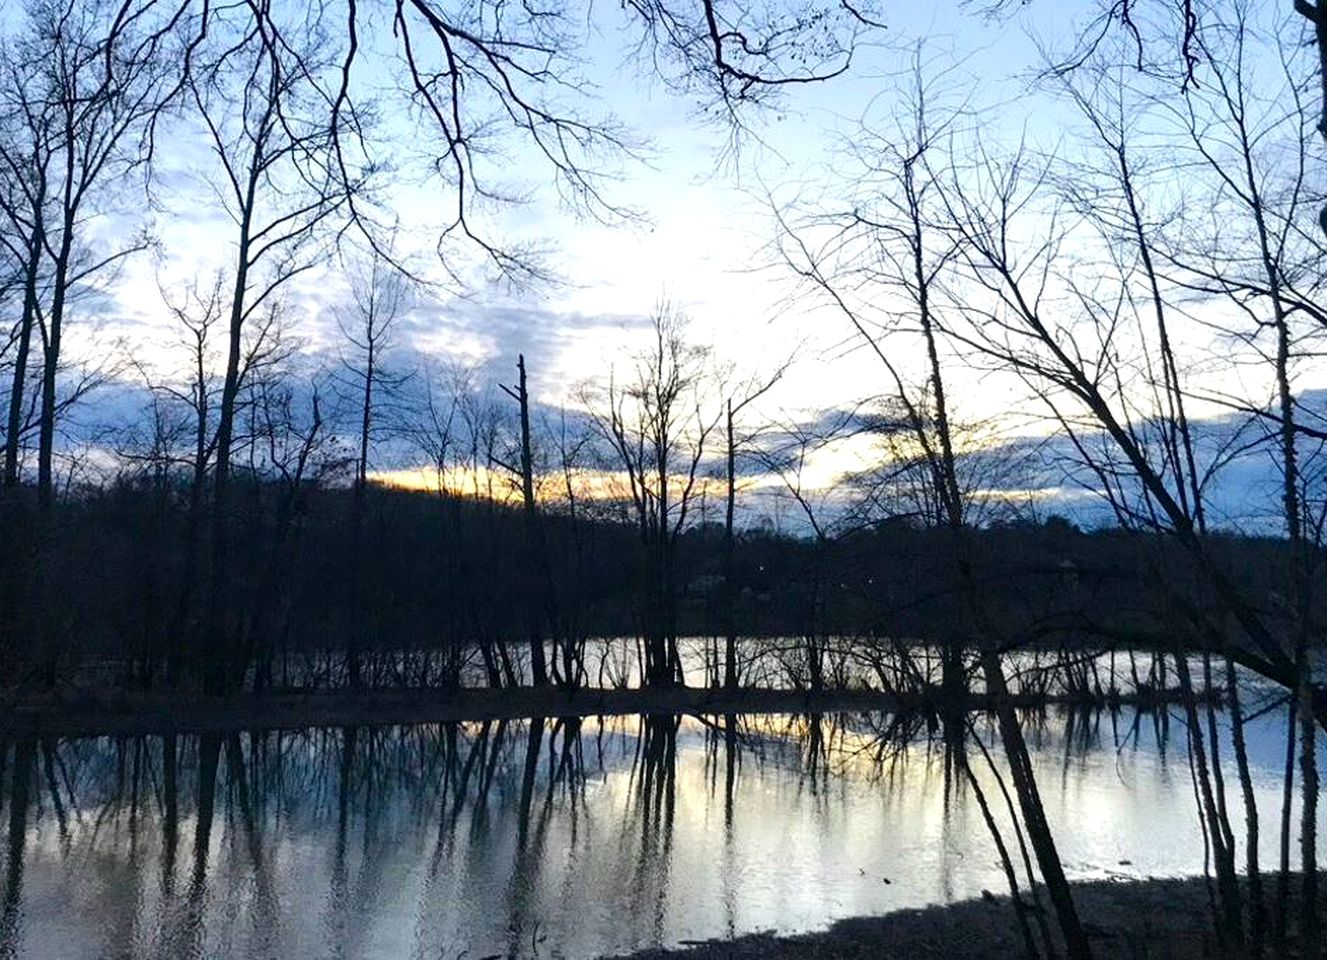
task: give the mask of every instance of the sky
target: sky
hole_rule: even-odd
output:
[[[519,350],[531,355],[534,389],[542,401],[566,402],[577,383],[602,371],[604,358],[630,352],[655,304],[667,300],[691,317],[694,337],[743,368],[774,364],[795,351],[802,360],[771,403],[779,408],[811,393],[819,406],[853,402],[878,374],[873,362],[859,353],[844,322],[787,300],[791,287],[770,246],[776,231],[767,200],[812,191],[835,169],[857,117],[886,113],[911,56],[911,45],[924,37],[929,49],[966,58],[963,71],[991,97],[998,86],[1014,97],[1025,85],[1016,74],[1038,62],[1033,30],[1060,34],[1077,6],[1080,20],[1092,14],[1093,4],[1056,2],[998,18],[984,17],[964,4],[899,4],[889,10],[888,32],[859,50],[852,73],[831,83],[795,89],[773,107],[747,113],[738,146],[726,124],[705,120],[694,98],[667,88],[628,56],[631,28],[607,11],[586,49],[586,71],[597,90],[588,112],[616,117],[646,143],[642,161],[623,161],[607,191],[614,200],[639,209],[641,220],[605,224],[577,216],[558,201],[545,167],[525,151],[511,149],[504,159],[503,182],[529,191],[530,203],[485,213],[500,237],[543,247],[560,284],[519,292],[484,283],[478,274],[463,298],[436,290],[421,297],[408,327],[418,348],[510,367]],[[135,261],[119,279],[120,308],[145,328],[163,323],[157,284],[177,285],[227,264],[227,220],[191,168],[202,139],[157,163],[166,172],[153,225],[163,253]],[[433,232],[451,207],[436,184],[393,183],[388,205],[403,216],[420,273],[442,280],[431,249]],[[311,349],[330,346],[337,336],[328,309],[343,294],[334,275],[312,277],[290,296],[308,317],[303,329]],[[751,343],[761,344],[760,356],[751,356]]]
[[[742,375],[760,375],[795,357],[789,372],[750,414],[756,420],[807,421],[826,409],[848,408],[889,388],[879,364],[840,316],[801,296],[772,245],[778,228],[771,208],[820,203],[845,171],[845,155],[862,118],[886,126],[899,108],[917,43],[932,63],[955,63],[945,88],[990,110],[993,121],[976,130],[981,145],[996,150],[1021,137],[1051,149],[1070,125],[1067,108],[1031,82],[1047,49],[1063,53],[1098,12],[1098,4],[1081,0],[1033,0],[988,16],[977,3],[885,4],[886,27],[858,49],[851,73],[832,82],[791,88],[774,106],[743,114],[747,129],[735,139],[731,126],[705,118],[695,98],[668,88],[628,54],[634,33],[615,4],[596,4],[583,69],[594,95],[583,107],[591,115],[616,117],[642,143],[641,158],[612,165],[609,197],[638,209],[639,220],[607,223],[580,216],[559,201],[545,165],[514,142],[490,160],[504,184],[529,195],[528,203],[483,211],[482,226],[508,241],[539,246],[558,282],[520,290],[488,281],[472,250],[448,248],[449,263],[467,281],[459,292],[435,258],[436,227],[451,211],[446,188],[404,174],[420,143],[408,116],[384,109],[385,138],[404,172],[384,190],[385,208],[401,218],[401,247],[418,273],[438,284],[419,293],[399,330],[397,351],[409,361],[462,361],[476,367],[479,380],[508,381],[518,353],[527,355],[533,397],[542,404],[575,406],[583,383],[626,365],[644,340],[651,310],[665,301],[691,318],[690,336]],[[132,342],[138,359],[170,369],[179,350],[159,290],[174,289],[228,265],[230,223],[200,171],[207,152],[199,130],[184,127],[157,162],[156,204],[145,219],[160,243],[154,254],[137,257],[122,267],[87,348],[94,353],[119,337]],[[1001,416],[1001,441],[1013,445],[1046,432],[1022,383],[1008,376],[955,366],[950,400],[959,421]],[[286,297],[304,353],[329,357],[341,349],[335,311],[348,298],[344,279],[335,263],[292,284]],[[858,444],[838,449],[814,465],[814,484],[829,485],[844,471],[865,467],[876,453]],[[125,209],[107,218],[107,230],[144,219],[141,210]],[[390,102],[389,75],[369,71],[366,82]],[[1058,479],[1044,474],[1037,482],[1076,509]]]

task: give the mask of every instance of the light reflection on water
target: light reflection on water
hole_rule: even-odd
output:
[[[171,744],[159,737],[9,747],[5,755],[4,817],[9,822],[0,957],[380,957],[591,956],[766,929],[790,932],[822,927],[836,919],[1004,891],[995,850],[970,788],[947,772],[944,737],[921,718],[874,717],[672,718],[558,721],[244,734],[219,738],[176,737],[177,773],[165,759]],[[1174,875],[1201,871],[1203,851],[1180,721],[1124,714],[1050,714],[1028,728],[1039,783],[1067,870],[1074,877]],[[1263,862],[1273,865],[1285,718],[1274,710],[1251,725],[1249,736],[1264,827]],[[1002,823],[1008,823],[1002,797],[979,752],[968,754]],[[32,770],[29,803],[15,804],[15,768]],[[975,731],[995,748],[990,724],[978,718]],[[1240,810],[1233,773],[1229,782],[1232,810]]]

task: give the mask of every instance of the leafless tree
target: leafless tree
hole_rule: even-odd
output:
[[[289,580],[295,562],[299,523],[308,489],[342,478],[355,459],[329,429],[323,408],[324,388],[317,375],[306,380],[284,363],[270,363],[255,370],[245,381],[242,415],[246,425],[244,449],[248,476],[275,489],[270,533],[257,540],[261,553],[251,561],[246,587],[250,594],[249,621],[238,633],[238,647],[227,685],[238,683],[251,665],[256,689],[272,685],[273,661],[290,627]]]
[[[1316,813],[1318,785],[1314,691],[1307,650],[1316,569],[1321,565],[1321,541],[1316,539],[1306,492],[1322,481],[1303,472],[1307,446],[1321,446],[1321,440],[1303,434],[1300,425],[1315,415],[1303,413],[1293,385],[1300,358],[1321,335],[1322,265],[1327,262],[1327,243],[1322,232],[1305,228],[1303,214],[1324,202],[1317,178],[1309,175],[1317,151],[1302,60],[1284,27],[1261,31],[1249,8],[1236,4],[1229,17],[1205,26],[1198,43],[1205,58],[1203,89],[1188,90],[1178,119],[1192,149],[1209,173],[1211,219],[1199,218],[1198,228],[1177,234],[1170,258],[1181,283],[1209,303],[1219,298],[1234,307],[1238,326],[1225,332],[1235,342],[1249,345],[1270,372],[1271,401],[1235,403],[1238,408],[1259,411],[1270,430],[1268,440],[1279,468],[1284,528],[1289,541],[1287,645],[1296,665],[1304,818],[1301,830],[1303,889],[1302,935],[1310,942],[1316,937]],[[1274,54],[1280,71],[1259,70],[1254,61],[1259,52]],[[1263,91],[1261,86],[1274,78],[1280,89]],[[1282,847],[1290,841],[1283,829]]]
[[[246,325],[295,279],[323,261],[335,216],[344,214],[352,196],[364,186],[364,170],[347,171],[336,150],[342,131],[334,123],[358,124],[352,114],[331,117],[322,110],[334,96],[336,76],[323,25],[315,13],[277,24],[273,12],[261,4],[246,3],[217,14],[211,25],[213,42],[199,51],[197,68],[189,79],[189,92],[219,172],[213,187],[235,227],[224,380],[217,408],[217,429],[213,469],[212,576],[213,603],[224,608],[228,582],[228,501]],[[228,640],[212,637],[207,675],[209,691],[220,692],[225,682]]]
[[[48,302],[43,313],[43,365],[38,444],[38,502],[48,510],[53,502],[53,465],[62,339],[70,296],[108,266],[145,247],[145,241],[131,237],[108,251],[94,251],[87,245],[88,223],[109,190],[150,160],[157,121],[178,93],[183,6],[159,12],[154,3],[67,3],[45,0],[29,9],[26,32],[15,45],[10,77],[23,85],[13,96],[32,101],[24,116],[24,143],[6,162],[23,164],[11,173],[25,183],[28,266],[34,265],[36,248],[49,263],[27,272],[35,277],[43,269],[48,275]]]
[[[524,355],[519,355],[517,363],[517,383],[515,387],[502,385],[502,391],[517,403],[519,415],[518,464],[498,460],[519,482],[525,527],[525,554],[519,561],[524,574],[524,599],[529,640],[532,683],[537,686],[547,685],[549,677],[544,629],[555,630],[557,621],[551,567],[546,534],[536,495],[536,468],[531,430],[530,399]],[[558,638],[553,635],[553,659],[555,667],[560,663]]]
[[[1083,309],[1118,347],[1102,366],[1121,384],[1128,368],[1119,365],[1118,354],[1130,344],[1142,344],[1130,387],[1118,391],[1122,402],[1132,396],[1151,409],[1138,411],[1132,422],[1135,435],[1150,450],[1199,540],[1208,535],[1205,487],[1213,467],[1201,465],[1188,413],[1188,375],[1174,342],[1175,326],[1186,319],[1175,307],[1172,286],[1162,274],[1166,261],[1162,239],[1167,213],[1156,209],[1147,189],[1152,179],[1146,159],[1138,148],[1130,104],[1135,95],[1109,65],[1087,64],[1062,86],[1096,140],[1096,160],[1081,161],[1058,176],[1057,191],[1096,233],[1106,262],[1102,273],[1113,282],[1092,289],[1076,281],[1071,288]],[[1241,895],[1235,880],[1235,840],[1228,815],[1215,711],[1209,700],[1206,710],[1206,740],[1191,690],[1187,645],[1178,636],[1172,646],[1185,703],[1202,816],[1218,875],[1224,932],[1237,940],[1241,938]],[[1254,940],[1260,946],[1263,933],[1256,851],[1256,811],[1241,742],[1238,751],[1245,782],[1246,812],[1250,826],[1250,885],[1254,898]],[[1214,687],[1210,649],[1203,650],[1205,687]],[[1126,524],[1140,519],[1123,514]],[[1234,666],[1227,660],[1227,673],[1233,676]]]
[[[676,630],[676,547],[700,492],[702,463],[711,446],[711,436],[723,418],[723,405],[715,401],[709,378],[709,352],[686,340],[686,318],[669,304],[661,304],[653,315],[650,347],[635,357],[630,379],[620,383],[614,370],[606,384],[589,385],[583,397],[609,456],[609,464],[625,476],[627,504],[640,541],[642,564],[642,626],[645,643],[645,675],[652,684],[681,682]]]
[[[357,442],[356,489],[362,491],[368,481],[372,443],[377,435],[379,405],[392,403],[392,395],[409,377],[409,372],[394,372],[389,369],[389,354],[393,346],[396,326],[410,308],[411,294],[408,278],[384,256],[371,252],[365,262],[347,266],[351,300],[336,316],[343,337],[354,353],[353,357],[342,357],[342,368],[356,395],[357,422]]]
[[[813,296],[840,316],[882,366],[891,416],[885,436],[906,438],[924,477],[936,524],[949,533],[957,594],[952,632],[942,643],[941,688],[950,703],[961,703],[969,687],[965,650],[972,650],[994,708],[1021,815],[1071,957],[1091,954],[1043,807],[1022,728],[1008,692],[1002,656],[1016,642],[1002,637],[976,593],[971,550],[966,486],[960,474],[954,415],[947,387],[955,367],[974,349],[981,355],[986,331],[1008,329],[997,309],[972,321],[972,312],[988,301],[973,298],[963,271],[974,263],[973,248],[1013,257],[998,218],[1013,209],[1006,194],[965,219],[960,208],[976,202],[968,166],[957,152],[970,111],[970,95],[944,90],[950,78],[943,69],[933,77],[920,47],[914,56],[911,85],[891,126],[879,132],[868,128],[856,136],[850,149],[858,176],[847,209],[816,213],[798,225],[779,211],[782,258]],[[999,365],[1018,369],[1016,352],[1001,353]],[[1022,264],[1005,268],[1017,280],[1022,278]]]
[[[37,328],[38,300],[42,292],[45,220],[47,215],[52,139],[47,99],[36,96],[38,77],[29,58],[8,45],[3,50],[4,81],[0,91],[4,96],[4,114],[0,121],[0,158],[6,175],[0,205],[8,228],[5,232],[5,253],[19,263],[23,294],[21,312],[14,336],[15,352],[8,400],[4,462],[4,485],[7,490],[18,484],[28,378],[34,332]]]
[[[337,314],[338,325],[354,356],[341,358],[342,378],[348,382],[357,412],[357,452],[352,502],[350,555],[352,589],[361,593],[356,608],[361,620],[366,616],[372,593],[366,581],[364,530],[371,444],[383,434],[378,424],[383,405],[390,404],[395,393],[409,377],[409,373],[389,372],[388,364],[395,326],[409,308],[410,291],[407,277],[384,255],[372,250],[366,263],[351,264],[348,269],[351,302]],[[365,629],[362,623],[355,627],[347,654],[348,682],[357,687],[360,682],[360,658]]]
[[[736,605],[737,591],[735,564],[737,491],[738,487],[738,463],[755,439],[750,430],[742,428],[742,417],[745,411],[776,387],[794,361],[790,358],[777,366],[766,375],[752,375],[726,391],[724,418],[725,504],[723,564],[725,639],[723,684],[732,690],[738,686]]]

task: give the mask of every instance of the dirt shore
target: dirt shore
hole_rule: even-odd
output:
[[[584,688],[578,690],[522,687],[508,688],[329,690],[275,692],[208,698],[194,693],[107,691],[67,688],[53,692],[0,694],[0,735],[7,738],[219,732],[323,726],[360,726],[640,714],[787,714],[938,709],[943,705],[933,696],[896,694],[862,689],[788,690],[753,688],[736,689],[685,687],[614,689]],[[1068,705],[1102,707],[1142,702],[1151,705],[1171,699],[1170,690],[1145,697],[1014,696],[1015,706],[1030,708]],[[947,708],[982,711],[990,706],[986,697],[974,693]]]
[[[672,950],[645,950],[616,960],[869,960],[985,960],[992,957],[1013,960],[1028,956],[1009,898],[989,895],[979,899],[879,916],[838,921],[825,931],[791,936],[763,934],[686,945]],[[1074,884],[1075,900],[1091,941],[1095,960],[1196,960],[1207,957],[1242,957],[1245,953],[1222,953],[1214,935],[1207,887],[1201,878],[1101,881]],[[1263,956],[1297,957],[1302,955],[1293,942],[1283,949],[1269,948]],[[1045,923],[1053,929],[1055,920],[1047,914]]]

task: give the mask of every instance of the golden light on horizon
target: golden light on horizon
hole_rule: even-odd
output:
[[[799,457],[790,455],[783,466],[770,465],[757,472],[740,473],[736,482],[739,497],[753,492],[768,493],[795,486],[801,496],[816,496],[838,490],[847,478],[921,459],[923,452],[918,439],[906,430],[885,435],[858,431],[805,449]],[[521,498],[519,475],[501,466],[443,466],[421,465],[369,472],[370,480],[387,487],[442,496],[491,500],[499,503],[518,504]],[[631,502],[631,484],[626,471],[583,467],[535,473],[536,499],[542,503],[565,503],[570,500],[603,504]],[[996,478],[987,477],[967,493],[973,500],[1015,502],[1046,501],[1063,492],[1059,487],[998,486],[988,482]],[[720,503],[726,498],[726,478],[711,472],[700,472],[692,483],[690,496],[698,511],[704,511],[703,502]],[[996,431],[974,429],[959,437],[956,452],[962,457],[997,449],[1009,439]],[[678,504],[690,480],[684,473],[670,473],[667,482],[670,503]],[[652,488],[658,483],[650,476],[645,482]]]
[[[521,498],[519,478],[504,469],[484,467],[449,468],[442,470],[426,466],[369,472],[370,480],[390,488],[449,496],[491,499],[501,503],[518,503]],[[572,471],[541,473],[535,476],[536,498],[542,502],[567,501],[569,494],[577,500],[605,503],[626,501],[631,499],[630,482],[625,472],[594,469],[577,469]],[[727,489],[721,478],[696,476],[691,497],[722,497]],[[668,478],[668,490],[671,501],[677,502],[688,482],[686,475],[674,474]],[[749,487],[751,478],[747,477],[738,486]],[[758,478],[763,482],[773,482],[771,478]]]

